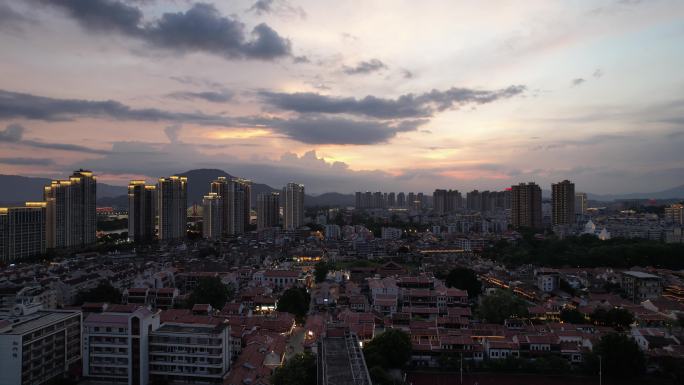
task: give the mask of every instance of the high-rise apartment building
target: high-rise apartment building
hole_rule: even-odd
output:
[[[446,214],[449,210],[448,209],[448,194],[447,190],[441,189],[436,189],[433,194],[433,203],[434,213],[437,215],[442,215]]]
[[[76,170],[68,180],[53,180],[50,185],[44,187],[44,200],[47,204],[46,211],[46,226],[47,248],[56,248],[81,247],[93,244],[96,240],[96,179],[91,171],[83,170]]]
[[[0,319],[0,384],[25,385],[40,385],[66,377],[73,377],[78,371],[78,364],[81,359],[81,312],[77,311],[56,310],[44,311],[38,308],[25,312],[21,305],[16,305],[11,316],[5,319]]]
[[[466,196],[466,207],[468,210],[475,211],[481,211],[482,209],[482,198],[480,193],[477,189],[467,193]]]
[[[258,194],[256,199],[257,207],[257,229],[259,230],[278,226],[280,221],[280,194],[275,192],[271,193],[264,193]]]
[[[404,192],[399,192],[397,195],[397,207],[404,208],[406,207],[406,196]]]
[[[14,260],[43,254],[46,250],[46,202],[26,202],[25,207],[0,207],[0,262],[8,263]]]
[[[527,227],[537,229],[542,228],[542,204],[541,206],[542,195],[541,188],[536,184],[531,182],[527,184],[523,183],[511,187],[511,222],[514,228]]]
[[[149,383],[149,335],[160,326],[160,314],[152,312],[145,307],[130,304],[128,305],[110,305],[104,313],[92,313],[83,321],[83,375],[94,382],[110,384],[145,385]]]
[[[170,241],[186,238],[187,216],[187,177],[177,176],[172,176],[167,178],[160,178],[157,187],[157,198],[159,238],[162,241]]]
[[[678,204],[673,204],[665,208],[664,215],[666,222],[680,225],[684,224],[684,205],[680,203],[676,203]]]
[[[203,237],[207,239],[214,239],[212,240],[220,239],[223,233],[223,199],[216,193],[210,193],[204,196],[203,201]]]
[[[132,180],[128,186],[128,200],[129,204],[128,219],[128,236],[130,241],[137,242],[148,242],[153,240],[155,234],[156,218],[156,212],[157,208],[156,203],[157,193],[155,185],[147,185],[144,180]]]
[[[305,194],[304,185],[295,183],[288,183],[283,189],[282,198],[283,196],[283,204],[284,228],[287,230],[292,230],[300,228],[304,225],[304,196]]]
[[[575,214],[582,214],[582,215],[586,213],[588,206],[588,201],[587,194],[583,192],[576,192],[575,195]]]
[[[251,200],[251,181],[244,179],[236,179],[230,180],[224,177],[219,177],[211,183],[211,192],[217,194],[222,200],[223,233],[227,235],[243,234],[249,223]]]
[[[554,226],[563,225],[570,225],[575,223],[575,184],[567,180],[561,182],[552,184],[552,223]]]
[[[387,207],[394,208],[392,207],[396,207],[396,196],[394,192],[390,192],[387,196]]]

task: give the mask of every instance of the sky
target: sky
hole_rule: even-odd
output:
[[[220,168],[231,174],[278,187],[292,181],[305,184],[308,193],[366,191],[432,191],[436,189],[501,189],[516,183],[534,181],[549,190],[551,183],[567,179],[576,183],[576,190],[601,194],[657,191],[684,184],[684,2],[677,0],[638,0],[414,1],[228,0],[200,2],[180,0],[0,0],[0,173],[60,178],[79,168],[93,169],[101,182],[124,185],[131,179],[154,179],[196,168]]]

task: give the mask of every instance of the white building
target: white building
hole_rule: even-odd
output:
[[[175,383],[183,383],[222,384],[230,371],[231,349],[230,326],[222,319],[206,317],[203,321],[190,323],[180,322],[165,322],[161,327],[150,334],[149,349],[149,358],[150,374],[152,378]]]
[[[150,333],[158,328],[160,323],[159,313],[153,313],[146,308],[135,305],[112,305],[103,313],[89,315],[84,322],[83,333],[83,375],[87,377],[92,381],[111,384],[147,385],[149,381],[148,348],[148,341]]]
[[[339,225],[332,224],[330,225],[325,225],[325,226],[324,230],[326,239],[335,240],[339,240],[341,236],[341,229]]]
[[[22,305],[17,305],[12,311],[13,315],[0,320],[0,384],[17,385],[39,385],[54,379],[64,377],[74,377],[75,370],[81,357],[81,323],[82,317],[80,311],[44,311],[35,309],[27,311]]]
[[[403,232],[402,230],[398,228],[388,227],[383,227],[381,230],[381,238],[384,240],[400,240]]]

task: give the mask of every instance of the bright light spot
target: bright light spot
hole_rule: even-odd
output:
[[[244,129],[226,130],[222,130],[214,131],[207,133],[207,137],[214,139],[247,139],[269,135],[270,131],[266,129],[257,128],[255,129]]]

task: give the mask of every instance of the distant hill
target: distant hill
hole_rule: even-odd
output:
[[[355,196],[352,194],[345,194],[333,192],[329,193],[325,193],[320,195],[312,196],[307,195],[305,199],[305,205],[310,207],[315,206],[355,206]]]
[[[188,199],[189,205],[193,203],[201,203],[204,195],[206,195],[209,191],[211,182],[219,177],[233,178],[231,175],[222,170],[216,169],[194,169],[177,175],[188,177]],[[254,206],[256,202],[256,195],[262,193],[279,192],[280,190],[275,189],[267,185],[259,183],[253,183],[252,185],[251,198]]]
[[[28,177],[13,175],[0,175],[0,202],[14,204],[18,204],[27,201],[43,200],[43,187],[51,182],[51,179],[45,178]],[[102,183],[97,183],[97,192],[98,198],[108,198],[120,196],[126,194],[126,187],[120,186],[115,186]]]
[[[607,201],[631,199],[684,199],[684,185],[680,185],[666,190],[656,192],[646,193],[611,194],[604,195],[588,193],[588,198],[592,200],[603,201]]]
[[[42,192],[45,185],[50,183],[51,179],[0,174],[0,204],[20,204],[26,201],[42,200]],[[221,176],[228,178],[233,177],[223,170],[215,169],[196,169],[177,174],[188,177],[188,203],[201,202],[204,195],[208,192],[211,181]],[[610,194],[603,195],[588,193],[588,198],[597,201],[609,201],[625,199],[684,199],[684,185],[661,191],[648,193]],[[128,204],[126,187],[98,183],[98,206],[111,206],[119,208],[126,208]],[[305,195],[305,205],[309,207],[316,206],[353,206],[355,202],[354,195],[334,192],[330,192],[318,195]],[[260,183],[252,183],[252,203],[256,204],[256,195],[260,193],[280,192],[282,190]],[[543,194],[545,198],[550,198],[550,192],[545,190]]]

